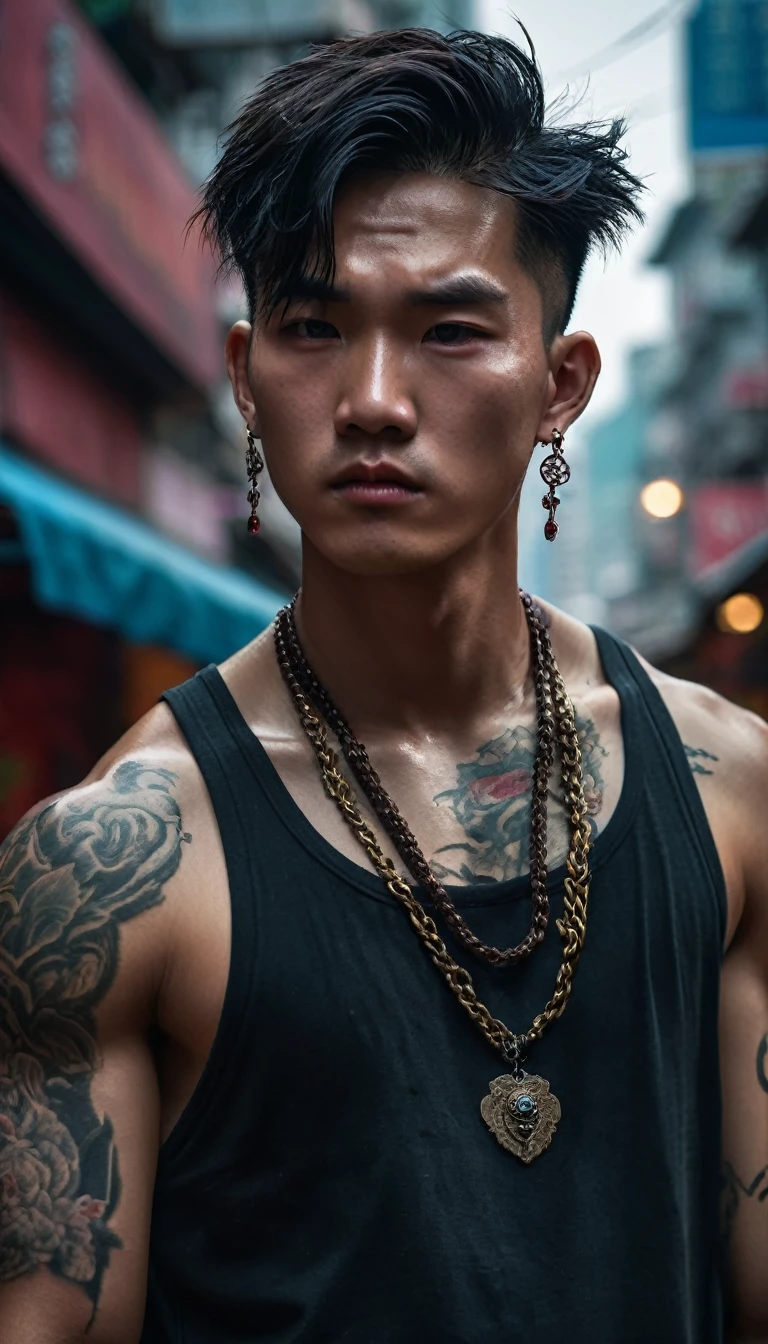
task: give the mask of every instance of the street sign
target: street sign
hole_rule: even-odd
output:
[[[764,0],[702,0],[687,24],[687,49],[689,104],[689,138],[693,153],[731,153],[768,147],[768,3]]]

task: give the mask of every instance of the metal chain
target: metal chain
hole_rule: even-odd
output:
[[[296,599],[279,613],[275,625],[276,654],[281,667],[287,667],[338,738],[345,760],[391,839],[397,852],[416,882],[425,887],[454,935],[469,951],[490,964],[501,967],[519,963],[541,943],[549,923],[549,903],[547,887],[547,801],[555,751],[555,724],[552,705],[551,672],[553,661],[548,633],[540,612],[528,594],[520,592],[529,629],[532,667],[537,714],[537,744],[534,765],[531,809],[530,868],[532,911],[530,929],[518,945],[503,950],[484,943],[468,926],[430,866],[408,824],[384,788],[363,744],[356,739],[352,730],[312,670],[301,648],[293,614]]]
[[[292,696],[301,722],[320,765],[324,786],[394,897],[404,906],[418,937],[455,996],[494,1048],[498,1049],[517,1072],[523,1052],[563,1013],[572,990],[573,977],[584,945],[590,880],[588,857],[591,836],[581,776],[581,757],[572,706],[552,655],[550,672],[572,839],[568,855],[563,917],[556,922],[564,946],[552,996],[525,1034],[516,1034],[490,1011],[477,997],[470,973],[451,958],[434,922],[378,845],[376,836],[361,814],[351,788],[338,767],[338,756],[328,745],[326,732],[288,663],[281,662],[281,671]]]

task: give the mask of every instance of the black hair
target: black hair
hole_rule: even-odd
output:
[[[623,120],[575,125],[545,124],[545,89],[532,45],[529,54],[508,39],[465,30],[448,34],[413,28],[342,39],[314,49],[309,55],[268,74],[227,131],[227,144],[203,191],[202,203],[193,217],[218,252],[223,269],[237,269],[243,280],[252,314],[269,315],[306,272],[329,281],[334,272],[333,209],[338,190],[353,178],[370,172],[431,172],[497,191],[515,200],[518,212],[516,235],[518,257],[542,289],[546,344],[567,324],[586,257],[594,246],[618,245],[631,222],[643,220],[638,200],[643,185],[626,167],[627,154],[620,144],[625,128]]]

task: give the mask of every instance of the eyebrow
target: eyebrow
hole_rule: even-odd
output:
[[[318,277],[306,275],[293,280],[279,299],[287,304],[302,300],[315,300],[327,302],[348,302],[351,296],[349,291],[340,288]]]
[[[505,290],[491,281],[472,275],[459,275],[436,282],[427,288],[409,291],[406,295],[406,301],[413,306],[460,306],[504,303],[509,298]],[[285,303],[311,300],[342,303],[351,301],[350,291],[327,282],[318,277],[302,276],[291,284],[289,293],[285,297]]]
[[[445,305],[478,305],[491,303],[498,304],[505,302],[508,296],[504,289],[490,281],[477,276],[467,275],[451,277],[437,282],[425,289],[410,292],[407,297],[409,303],[416,306]]]

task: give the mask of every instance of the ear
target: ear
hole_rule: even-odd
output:
[[[549,377],[548,402],[540,423],[537,438],[541,442],[550,442],[555,428],[564,434],[588,405],[601,369],[601,357],[594,338],[585,331],[556,336],[549,353]]]
[[[248,376],[251,335],[252,331],[251,324],[244,320],[239,320],[233,326],[227,336],[225,344],[225,356],[227,369],[235,401],[246,424],[256,437],[260,436],[256,413],[256,409]]]

